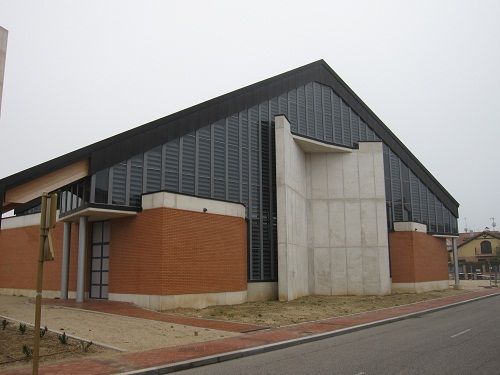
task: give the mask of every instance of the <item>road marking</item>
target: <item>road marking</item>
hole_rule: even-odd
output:
[[[458,336],[468,332],[472,330],[471,329],[467,329],[467,330],[462,331],[454,335],[453,335],[449,337],[454,338]]]

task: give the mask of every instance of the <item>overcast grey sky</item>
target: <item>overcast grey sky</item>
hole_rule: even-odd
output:
[[[500,218],[499,142],[500,138],[500,1],[275,1],[54,1],[0,1],[0,23],[9,33],[0,125],[1,152],[0,178],[66,153],[78,148],[241,87],[322,58],[330,65],[409,148],[460,203],[460,216],[467,218],[469,228],[480,229],[490,225],[490,217]],[[459,219],[460,230],[464,227],[464,219]]]

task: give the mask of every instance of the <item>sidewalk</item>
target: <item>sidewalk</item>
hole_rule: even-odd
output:
[[[171,323],[231,332],[244,333],[267,328],[267,327],[250,324],[241,323],[218,320],[189,317],[177,315],[158,312],[141,308],[131,303],[102,300],[89,300],[78,304],[75,300],[43,299],[43,305],[50,306],[56,306],[79,309],[98,312],[151,320],[162,322]]]
[[[188,368],[198,365],[212,363],[268,350],[262,346],[278,344],[276,348],[296,345],[304,341],[311,341],[340,334],[352,330],[362,329],[361,324],[383,324],[386,319],[396,320],[404,319],[407,314],[415,314],[422,313],[430,309],[439,309],[454,304],[500,294],[497,288],[482,290],[413,304],[361,313],[342,317],[297,324],[273,329],[266,329],[250,332],[227,338],[205,342],[131,353],[122,353],[111,357],[88,359],[44,366],[40,368],[40,374],[111,374],[144,369],[149,369],[151,374],[159,373],[157,367],[187,361],[176,368],[163,369],[162,373],[175,369]],[[13,374],[27,374],[31,373],[30,367],[4,373]],[[302,339],[297,341],[286,341],[294,339]]]

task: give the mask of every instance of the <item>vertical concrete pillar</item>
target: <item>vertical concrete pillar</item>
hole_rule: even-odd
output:
[[[76,302],[83,302],[84,298],[84,288],[85,270],[86,248],[87,219],[86,215],[79,218],[79,239],[78,254],[77,277],[77,281]]]
[[[459,275],[458,256],[457,243],[457,239],[455,236],[453,239],[452,237],[453,251],[454,269],[455,283],[454,287],[455,289],[459,289]]]
[[[64,222],[63,242],[62,255],[61,281],[60,294],[60,299],[68,299],[68,292],[69,270],[70,249],[71,237],[71,222]]]

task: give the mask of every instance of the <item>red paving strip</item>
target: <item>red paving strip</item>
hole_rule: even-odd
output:
[[[455,296],[396,307],[314,322],[309,322],[277,328],[252,332],[228,338],[218,340],[139,352],[118,354],[106,359],[92,359],[76,360],[60,364],[47,365],[40,368],[40,374],[111,374],[158,366],[220,354],[298,338],[306,337],[314,334],[330,332],[368,322],[374,322],[384,319],[393,318],[410,313],[417,313],[428,309],[446,306],[451,304],[498,293],[498,289],[477,291]],[[27,367],[22,369],[12,370],[4,374],[28,374],[32,371]]]
[[[74,300],[44,299],[43,302],[44,305],[52,305],[64,307],[76,308],[86,310],[106,313],[151,320],[190,326],[214,329],[231,332],[244,333],[264,329],[268,327],[249,324],[232,322],[191,317],[181,316],[153,311],[141,308],[131,303],[124,302],[100,300],[86,301],[82,303],[78,303]]]

